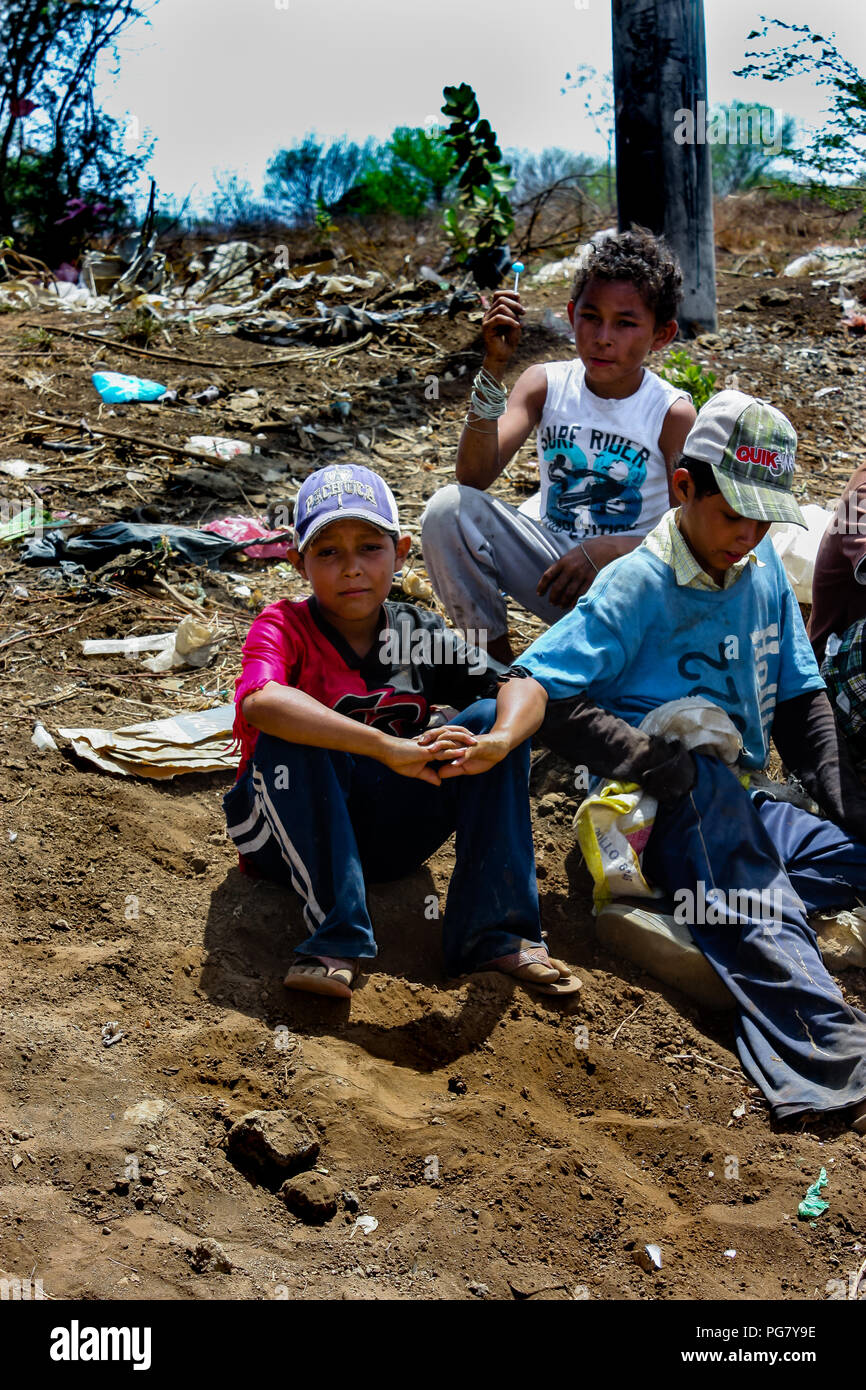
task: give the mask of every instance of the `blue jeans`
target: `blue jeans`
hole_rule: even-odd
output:
[[[835,826],[786,803],[777,803],[759,794],[753,801],[728,768],[714,758],[698,755],[698,778],[692,791],[659,811],[642,860],[647,876],[682,905],[698,903],[686,920],[698,946],[734,995],[738,1005],[737,1048],[743,1067],[767,1098],[776,1119],[844,1109],[866,1100],[866,1014],[846,1004],[838,987],[826,970],[806,913],[847,907],[866,892],[866,847]],[[715,890],[712,912],[700,908],[701,895],[692,898],[701,882],[705,893]]]
[[[453,975],[473,970],[487,961],[519,950],[521,938],[540,944],[541,932],[528,793],[530,744],[528,740],[487,772],[445,780],[438,786],[397,774],[375,759],[291,743],[260,733],[249,767],[223,799],[229,833],[246,865],[262,876],[292,886],[303,899],[303,914],[310,938],[296,948],[298,955],[375,958],[377,949],[366,903],[365,882],[395,880],[418,869],[456,830],[456,858],[443,921],[443,947],[446,969]],[[452,721],[476,733],[488,732],[496,720],[495,700],[475,702]]]

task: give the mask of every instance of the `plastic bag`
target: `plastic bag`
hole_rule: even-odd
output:
[[[255,559],[286,559],[292,541],[284,536],[282,540],[271,540],[267,539],[282,534],[268,527],[263,520],[246,517],[226,517],[207,523],[202,530],[214,533],[234,541],[243,542],[261,537],[265,543],[245,546],[245,554]]]
[[[642,872],[641,858],[654,823],[658,802],[637,784],[608,781],[580,804],[575,819],[577,839],[594,883],[594,909],[597,914],[614,897],[660,897],[660,892],[649,885]],[[641,723],[640,729],[647,734],[675,737],[688,749],[717,756],[732,765],[742,749],[742,739],[726,712],[702,697],[686,697],[665,703],[649,713]]]
[[[92,381],[102,400],[108,403],[124,403],[132,401],[156,401],[165,395],[168,388],[164,385],[152,381],[114,372],[97,372],[92,374]]]
[[[813,504],[800,507],[809,529],[785,523],[775,523],[770,527],[769,535],[775,549],[782,561],[798,602],[805,605],[812,603],[812,584],[817,553],[832,516],[832,511]]]
[[[654,823],[658,803],[637,785],[613,781],[604,785],[599,793],[586,798],[578,809],[575,821],[578,842],[594,882],[594,907],[597,912],[615,896],[658,898],[659,892],[648,884],[641,871],[641,856]]]

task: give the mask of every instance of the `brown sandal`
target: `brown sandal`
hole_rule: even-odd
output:
[[[360,973],[360,960],[299,955],[295,958],[286,975],[284,982],[285,988],[332,997],[351,998],[354,984]]]
[[[549,956],[545,945],[530,945],[512,954],[492,960],[478,967],[478,972],[491,970],[508,975],[533,989],[545,994],[558,996],[574,994],[582,988],[582,981],[575,975],[567,964]]]

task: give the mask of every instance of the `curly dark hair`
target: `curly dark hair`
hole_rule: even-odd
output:
[[[634,226],[631,230],[606,239],[597,245],[590,243],[574,278],[570,298],[576,303],[590,279],[632,282],[647,306],[654,314],[657,325],[666,324],[675,318],[682,299],[682,272],[677,258],[662,238],[657,237],[645,228]]]

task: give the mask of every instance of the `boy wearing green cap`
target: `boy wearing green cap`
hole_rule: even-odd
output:
[[[839,1111],[866,1133],[866,1015],[847,1004],[823,964],[806,914],[848,906],[866,891],[866,794],[847,759],[790,584],[767,533],[773,520],[805,525],[791,492],[797,437],[788,420],[769,404],[733,390],[715,395],[698,415],[671,483],[679,503],[633,552],[607,567],[575,609],[535,641],[513,670],[524,683],[521,734],[541,729],[541,739],[594,774],[642,785],[660,804],[641,859],[645,878],[682,904],[694,904],[687,922],[696,941],[738,1004],[737,1044],[742,1064],[767,1097],[776,1119]],[[689,752],[680,742],[641,731],[644,717],[667,702],[700,695],[726,711],[742,738],[739,774],[766,764],[770,739],[829,819],[745,790],[735,771],[714,757]]]

